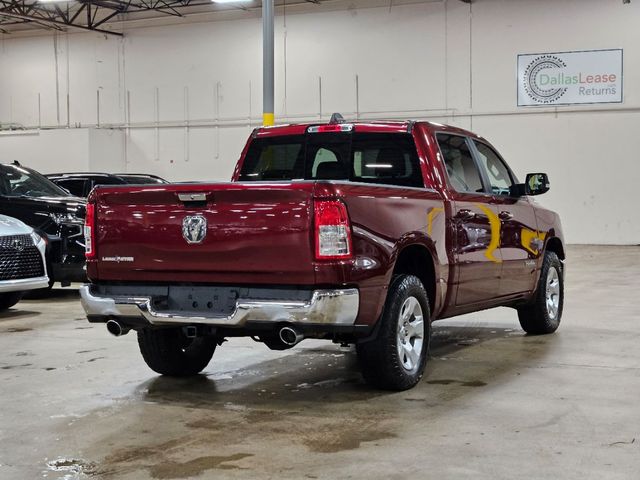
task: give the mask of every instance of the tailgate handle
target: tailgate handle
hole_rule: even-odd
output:
[[[207,198],[207,194],[205,193],[178,193],[178,198],[183,202],[206,202]]]

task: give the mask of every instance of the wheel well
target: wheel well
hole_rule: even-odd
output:
[[[556,237],[551,237],[548,241],[546,249],[548,251],[554,252],[561,260],[565,260],[565,255],[564,248],[560,239]]]
[[[431,312],[433,312],[435,304],[436,285],[435,270],[432,256],[425,246],[417,245],[411,245],[406,247],[400,252],[396,261],[393,273],[394,275],[405,274],[413,275],[419,278],[427,291]]]

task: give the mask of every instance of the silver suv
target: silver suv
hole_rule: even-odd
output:
[[[15,305],[22,297],[25,291],[48,287],[49,279],[47,275],[45,257],[46,241],[32,229],[19,220],[0,214],[0,311],[5,310]]]

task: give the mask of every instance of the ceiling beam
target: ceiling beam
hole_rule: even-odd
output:
[[[80,29],[87,31],[90,31],[117,36],[123,36],[122,33],[106,30],[91,27],[77,24],[69,23],[60,20],[49,18],[44,18],[31,15],[27,15],[4,10],[0,10],[0,16],[36,22],[43,23],[53,28],[60,27],[68,27]]]

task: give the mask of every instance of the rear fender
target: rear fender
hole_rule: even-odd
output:
[[[421,232],[414,231],[403,235],[396,243],[391,256],[390,267],[385,277],[387,286],[391,284],[392,279],[395,274],[405,273],[414,274],[420,278],[424,285],[429,297],[432,318],[434,318],[443,307],[443,303],[446,293],[446,282],[437,281],[443,276],[442,267],[434,260],[437,258],[436,247],[432,238]],[[425,255],[425,261],[430,262],[430,265],[425,266],[418,271],[414,271],[411,267],[407,270],[407,266],[399,262],[405,254],[409,254],[410,249],[421,249]],[[379,307],[379,314],[381,314],[386,298],[388,287],[385,287],[384,294]],[[411,254],[418,253],[415,250]]]

